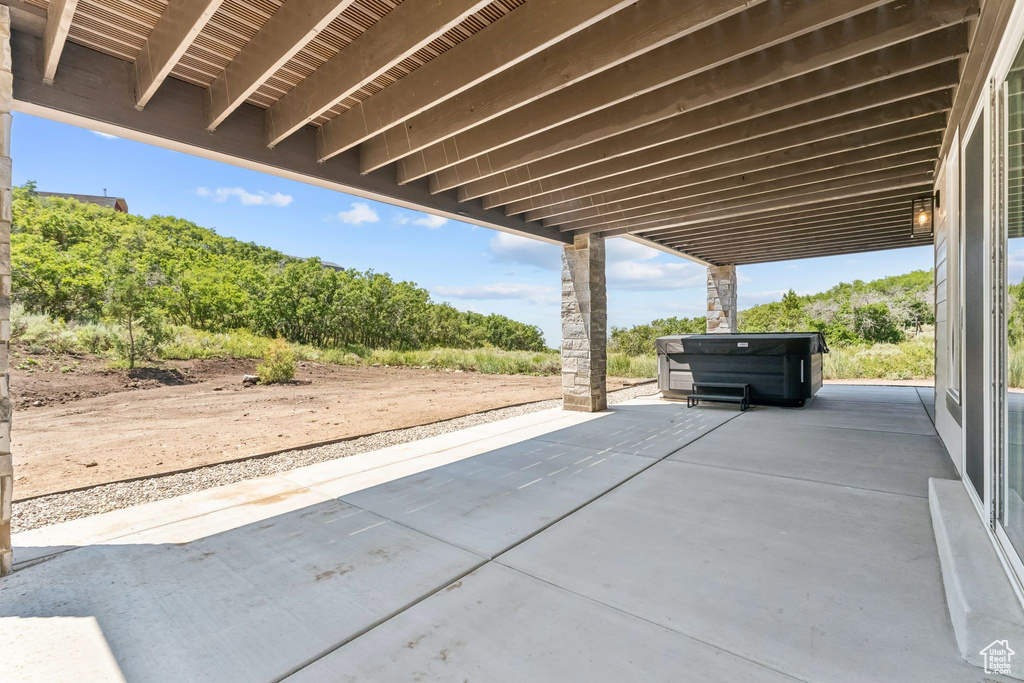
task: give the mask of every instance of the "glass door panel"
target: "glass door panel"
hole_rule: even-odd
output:
[[[1024,555],[1024,146],[1024,47],[1016,56],[1008,74],[998,102],[1001,122],[1002,171],[1000,180],[1002,220],[997,221],[995,247],[994,279],[996,300],[995,356],[996,364],[996,410],[1003,418],[996,443],[1002,452],[1000,459],[1002,470],[998,519],[1018,556]]]
[[[988,206],[986,199],[986,178],[990,170],[987,162],[984,114],[965,137],[962,174],[964,246],[963,268],[964,288],[963,373],[961,394],[963,406],[965,461],[965,473],[983,507],[988,508],[990,488],[985,481],[989,471],[986,453],[985,424],[991,413],[986,407],[985,327],[988,322],[986,301],[989,284],[986,280],[986,264],[989,258],[985,248],[985,225]]]

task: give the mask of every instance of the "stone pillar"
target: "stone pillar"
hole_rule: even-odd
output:
[[[13,473],[10,441],[12,409],[9,391],[8,361],[10,333],[11,259],[10,240],[12,213],[12,177],[10,151],[11,115],[13,95],[12,86],[9,7],[0,4],[0,577],[12,571],[11,528],[13,485]]]
[[[607,304],[605,270],[605,239],[594,235],[576,235],[573,244],[564,247],[562,258],[562,305],[561,310],[562,332],[562,381],[564,409],[585,412],[596,412],[606,409],[607,327]]]
[[[733,264],[724,266],[707,266],[707,308],[706,329],[708,333],[737,333],[737,281],[736,268]]]

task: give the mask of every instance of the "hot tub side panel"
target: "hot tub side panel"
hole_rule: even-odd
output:
[[[822,384],[822,347],[815,335],[756,335],[698,335],[667,337],[658,340],[659,388],[666,398],[683,399],[690,395],[694,381],[741,383],[750,385],[752,403],[800,406],[815,394]]]

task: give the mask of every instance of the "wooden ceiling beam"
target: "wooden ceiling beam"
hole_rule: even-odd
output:
[[[562,125],[639,97],[649,102],[661,101],[651,93],[705,74],[715,74],[705,81],[721,80],[737,59],[745,58],[748,65],[758,63],[761,52],[790,43],[812,32],[873,8],[857,0],[841,0],[824,4],[815,0],[791,0],[785,3],[775,2],[758,5],[576,84],[425,147],[399,164],[399,182],[406,182]],[[782,52],[764,55],[781,73],[787,70],[777,61]],[[442,173],[438,181],[444,185],[449,174]],[[761,74],[751,73],[751,81]],[[685,102],[687,94],[678,98]]]
[[[274,146],[400,62],[421,49],[472,14],[489,5],[489,0],[405,0],[366,30],[267,109],[266,122],[268,147]]]
[[[818,226],[785,230],[768,230],[747,234],[712,236],[688,239],[660,240],[661,243],[681,250],[706,251],[737,244],[752,247],[767,243],[778,243],[783,240],[810,240],[838,234],[849,235],[884,229],[900,229],[910,232],[912,225],[912,214],[907,210],[898,215],[883,217],[868,221],[844,221]]]
[[[426,110],[360,144],[361,171],[368,173],[545,95],[571,86],[578,81],[662,46],[686,34],[714,24],[722,18],[764,0],[714,0],[698,3],[682,3],[677,0],[640,0],[634,4],[502,72],[499,78],[486,80],[438,106]]]
[[[786,206],[776,207],[732,217],[728,216],[703,219],[696,217],[682,218],[668,217],[649,225],[643,229],[643,236],[658,239],[686,233],[690,231],[745,221],[756,222],[771,221],[783,218],[796,218],[859,210],[868,210],[876,206],[880,207],[902,202],[908,206],[912,198],[926,190],[927,185],[884,189],[877,192],[821,201],[795,207]],[[623,234],[627,230],[619,230],[614,234]]]
[[[866,247],[887,246],[894,248],[900,246],[914,246],[931,244],[931,238],[913,238],[909,224],[904,228],[882,228],[861,233],[835,235],[817,239],[812,243],[796,241],[792,242],[786,241],[773,245],[769,244],[754,246],[749,248],[739,247],[714,251],[698,252],[700,258],[713,263],[735,263],[741,260],[779,256],[795,256],[841,250],[845,253],[861,250]]]
[[[866,245],[859,245],[849,248],[830,248],[814,251],[808,251],[792,252],[788,254],[764,254],[757,256],[738,258],[730,263],[737,265],[747,265],[774,262],[780,262],[813,258],[822,258],[831,256],[848,255],[909,248],[920,246],[927,246],[931,244],[930,238],[925,240],[911,240],[907,242],[896,241],[889,243],[881,243],[877,242]],[[725,265],[721,262],[716,265]]]
[[[639,198],[636,202],[658,202],[634,207],[626,203],[627,208],[609,212],[604,215],[558,224],[558,229],[563,232],[575,232],[588,229],[592,232],[604,226],[618,227],[656,220],[662,214],[698,210],[707,206],[744,206],[776,197],[795,197],[810,193],[835,190],[876,180],[886,180],[919,173],[928,173],[934,166],[936,148],[929,148],[889,158],[876,159],[837,168],[829,172],[812,172],[798,176],[748,185],[742,178],[729,180],[723,183],[714,183],[716,191],[701,195],[691,196],[686,189],[649,198]],[[545,227],[557,227],[545,221]]]
[[[568,118],[569,122],[545,127],[537,126],[517,139],[494,128],[499,124],[509,131],[521,130],[505,117],[468,131],[402,160],[398,167],[400,183],[431,174],[431,189],[442,191],[546,157],[734,97],[850,61],[874,62],[877,75],[890,75],[892,66],[913,56],[932,55],[925,63],[938,63],[967,52],[967,27],[957,22],[963,22],[962,0],[936,0],[932,4],[946,6],[947,12],[921,12],[918,4],[897,3],[854,17],[640,95],[578,117],[577,111],[587,112],[588,105],[565,110],[552,106],[550,118]],[[538,115],[522,113],[526,122]]]
[[[207,130],[213,132],[228,115],[244,102],[269,78],[273,75],[346,9],[352,4],[353,0],[288,0],[276,11],[211,84],[207,91]]]
[[[963,61],[962,77],[961,82],[967,87],[958,87],[946,132],[944,138],[945,142],[940,152],[940,159],[945,157],[953,141],[957,127],[966,127],[967,118],[974,110],[974,105],[982,95],[988,82],[984,75],[989,72],[1015,3],[1015,0],[985,0],[977,21],[973,24],[971,50]]]
[[[720,264],[733,264],[737,261],[787,255],[794,258],[811,253],[817,254],[833,252],[838,248],[851,248],[857,250],[867,247],[888,246],[913,246],[913,240],[908,229],[887,228],[866,233],[851,240],[849,234],[822,238],[816,246],[804,242],[752,245],[746,249],[729,250],[701,253],[702,260]]]
[[[25,0],[6,0],[9,9],[11,29],[25,33],[41,39],[45,34],[47,23],[48,14],[46,10],[36,6],[28,4]]]
[[[783,219],[768,223],[752,223],[746,226],[726,227],[715,223],[695,226],[673,233],[662,233],[657,235],[658,239],[664,243],[684,242],[691,239],[698,239],[728,237],[766,232],[810,229],[838,224],[851,225],[865,224],[885,219],[902,218],[909,220],[911,202],[908,200],[891,206],[881,207],[876,210],[861,210],[853,212],[847,212],[802,219],[787,220]]]
[[[886,247],[893,248],[915,246],[915,241],[908,230],[890,230],[858,236],[845,235],[823,240],[816,244],[787,243],[776,245],[765,245],[748,249],[738,249],[702,254],[701,257],[713,263],[735,263],[739,261],[787,256],[793,258],[812,254],[817,255],[838,253],[852,253],[874,247]],[[923,240],[918,244],[930,244]]]
[[[631,4],[637,0],[590,0],[571,2],[560,0],[532,0],[516,9],[367,99],[331,119],[318,129],[317,160],[324,161],[396,126],[400,129],[401,122],[459,94],[577,33]]]
[[[826,202],[844,200],[891,192],[911,194],[930,191],[932,183],[932,172],[901,173],[901,168],[869,175],[829,182],[829,189],[802,187],[782,191],[774,196],[762,196],[755,203],[745,199],[722,202],[718,205],[704,205],[683,213],[665,217],[651,216],[625,221],[612,222],[602,227],[585,228],[573,234],[600,232],[604,237],[627,233],[646,234],[660,229],[734,218],[779,209],[793,209]]]
[[[78,0],[52,0],[48,6],[46,22],[43,35],[42,79],[45,84],[52,85],[61,55],[65,45],[77,5]]]
[[[220,8],[223,0],[177,0],[171,2],[160,17],[136,58],[134,72],[135,108],[142,110],[166,79],[210,19]]]
[[[648,190],[650,186],[668,187],[667,184],[701,172],[710,179],[766,169],[811,159],[842,151],[915,137],[929,136],[938,139],[945,124],[945,113],[937,112],[932,114],[881,126],[863,128],[866,118],[854,116],[842,117],[814,125],[727,146],[620,174],[555,193],[549,193],[505,206],[506,215],[525,214],[535,220],[541,219],[613,200],[631,197]],[[553,201],[555,197],[569,195],[560,201]]]
[[[918,69],[908,68],[906,73],[880,78],[875,70],[866,67],[842,80],[800,78],[788,84],[788,88],[774,87],[742,95],[731,102],[719,103],[562,153],[461,186],[457,194],[462,201],[488,195],[484,205],[493,206],[603,178],[715,148],[798,128],[855,113],[876,119],[878,125],[891,122],[901,106],[908,118],[936,111],[933,93],[948,89],[958,82],[958,66],[953,60],[942,64]],[[878,111],[882,105],[893,105],[894,110]],[[945,108],[945,96],[939,108]]]
[[[894,165],[900,161],[896,158],[908,153],[931,150],[934,155],[941,144],[941,132],[931,132],[895,140],[867,141],[861,136],[853,136],[849,141],[842,138],[833,139],[837,144],[819,147],[812,145],[786,150],[787,154],[771,154],[751,160],[747,159],[698,171],[676,175],[643,185],[638,185],[586,198],[586,206],[574,209],[570,204],[558,205],[541,211],[527,212],[524,218],[529,221],[542,220],[548,225],[576,222],[590,218],[599,218],[612,212],[645,206],[685,196],[697,196],[740,185],[753,186],[766,181],[800,177],[809,174],[836,170],[863,162],[878,160],[888,160]]]

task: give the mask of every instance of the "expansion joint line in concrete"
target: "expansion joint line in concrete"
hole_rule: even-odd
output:
[[[659,458],[647,458],[652,461],[646,466],[541,527],[502,550],[489,559],[481,556],[482,561],[438,588],[421,596],[415,600],[384,617],[293,669],[273,682],[278,683],[322,659],[332,654],[359,637],[435,595],[454,583],[462,580],[490,562],[495,562],[504,567],[508,566],[499,561],[501,557],[549,528],[602,498],[669,457],[698,441],[732,420],[744,414],[738,412],[732,416],[704,432],[688,443]],[[380,517],[418,533],[479,556],[476,552],[463,548],[457,544],[436,537],[408,526],[396,520],[378,514]],[[688,634],[679,634],[691,638]],[[753,663],[764,666],[758,662]]]

